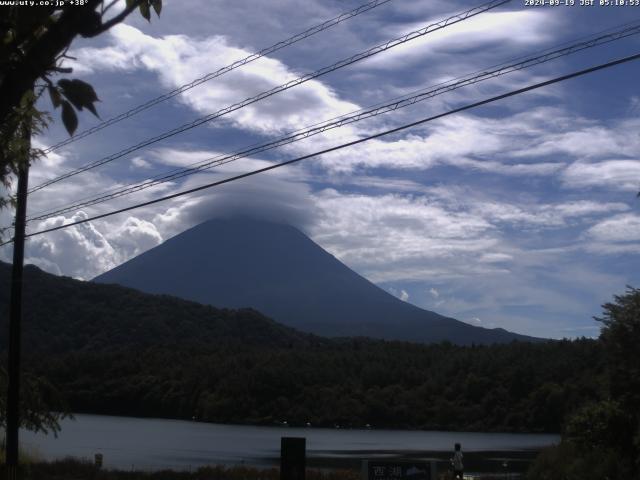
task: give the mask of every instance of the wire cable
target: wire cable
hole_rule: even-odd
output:
[[[391,40],[311,73],[304,75],[279,86],[195,120],[168,131],[96,161],[90,163],[54,178],[30,189],[30,194],[56,183],[113,161],[150,145],[184,132],[274,95],[329,73],[403,44],[415,39],[457,23],[495,8],[511,1],[512,0],[493,0],[486,3],[409,33]]]
[[[203,185],[145,202],[136,204],[123,208],[54,227],[27,234],[25,237],[32,237],[82,224],[158,203],[239,180],[325,154],[363,143],[370,140],[383,137],[392,134],[445,117],[527,92],[591,73],[640,59],[639,53],[612,61],[531,85],[454,109],[388,130],[359,139],[309,154],[275,164],[245,173]],[[2,246],[13,242],[13,239],[0,244]]]
[[[504,64],[499,68],[481,70],[479,74],[471,74],[459,78],[461,80],[442,83],[429,90],[423,90],[414,95],[402,97],[365,109],[360,110],[317,124],[306,129],[289,133],[278,139],[262,144],[255,144],[232,154],[222,154],[197,162],[186,168],[179,168],[144,181],[104,192],[97,196],[87,197],[69,205],[30,216],[27,221],[43,220],[79,209],[108,201],[158,185],[204,171],[259,153],[302,140],[327,131],[400,109],[454,90],[557,59],[568,55],[640,33],[640,24],[637,24],[556,50],[545,50],[543,54],[534,56],[512,64]]]
[[[43,150],[44,154],[50,153],[64,146],[79,140],[137,114],[189,90],[201,84],[223,75],[252,62],[319,33],[347,20],[394,0],[374,0],[350,11],[346,12],[284,40],[241,59],[192,81],[177,88],[106,120],[73,136]]]

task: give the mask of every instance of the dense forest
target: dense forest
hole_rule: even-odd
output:
[[[590,480],[610,479],[615,480],[640,479],[640,375],[640,357],[637,352],[640,341],[640,289],[629,287],[624,294],[614,296],[614,301],[603,304],[603,315],[597,319],[603,324],[598,341],[605,361],[605,377],[598,382],[606,386],[601,398],[586,403],[578,409],[568,412],[564,418],[561,443],[547,449],[536,459],[526,478],[533,480],[547,479]]]
[[[25,296],[24,357],[29,370],[56,385],[71,411],[191,419],[218,422],[265,424],[287,422],[291,425],[362,426],[497,431],[561,431],[563,415],[602,395],[604,364],[600,345],[592,340],[546,342],[537,344],[516,343],[488,346],[425,345],[357,339],[327,339],[295,331],[274,322],[252,310],[220,310],[171,297],[149,295],[121,287],[88,283],[50,275],[28,266]],[[6,312],[8,298],[8,268],[4,263],[0,277],[0,308]]]
[[[143,416],[190,418],[218,422],[268,424],[286,421],[292,425],[362,426],[440,429],[560,432],[563,416],[590,399],[598,397],[597,380],[601,371],[600,352],[594,341],[557,342],[541,345],[515,344],[487,347],[460,347],[443,344],[430,346],[357,340],[348,340],[327,345],[279,347],[238,347],[186,345],[182,348],[153,347],[106,352],[81,352],[29,359],[31,367],[58,385],[74,411]]]

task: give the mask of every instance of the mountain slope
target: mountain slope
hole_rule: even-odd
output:
[[[99,283],[115,283],[155,294],[170,294],[182,298],[219,307],[236,308],[250,307],[259,310],[277,321],[301,330],[327,336],[369,336],[375,338],[429,342],[447,340],[460,344],[505,342],[513,340],[534,340],[499,329],[486,329],[469,325],[414,306],[398,299],[373,284],[347,267],[296,229],[290,226],[242,218],[209,221],[192,228],[95,279]]]
[[[222,310],[173,297],[151,295],[117,285],[105,285],[52,275],[28,264],[25,268],[25,283],[23,305],[23,336],[26,353],[52,354],[74,352],[101,353],[130,348],[137,349],[151,347],[186,348],[190,347],[221,348],[237,346],[280,347],[321,343],[325,340],[301,333],[272,321],[254,310]],[[7,327],[10,281],[10,265],[0,262],[0,318],[4,326],[0,331],[0,351],[6,347],[8,331]]]

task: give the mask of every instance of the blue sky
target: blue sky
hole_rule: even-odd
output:
[[[406,301],[473,324],[547,337],[597,336],[600,306],[630,285],[639,286],[640,222],[638,192],[640,188],[640,63],[636,62],[555,85],[260,176],[100,221],[31,239],[27,251],[28,260],[51,272],[88,279],[209,218],[242,213],[292,223],[356,271]],[[65,204],[78,198],[263,140],[515,58],[531,54],[640,18],[640,7],[526,7],[522,1],[516,1],[300,86],[97,169],[32,195],[30,213]],[[74,76],[92,83],[102,101],[97,108],[105,119],[361,4],[357,1],[303,0],[252,1],[166,0],[161,18],[148,23],[137,14],[99,39],[74,43]],[[395,0],[302,42],[200,86],[164,104],[55,152],[32,169],[32,185],[283,83],[402,34],[478,4],[469,1]],[[29,226],[34,229],[105,211],[325,148],[568,72],[640,51],[640,37],[634,37],[452,92],[398,111],[105,204]],[[36,143],[45,147],[67,137],[57,121]],[[98,122],[90,114],[82,115],[80,130]],[[8,212],[1,213],[2,224],[10,222]],[[11,252],[5,248],[0,253],[7,260]]]

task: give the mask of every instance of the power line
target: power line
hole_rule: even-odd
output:
[[[259,59],[337,25],[347,20],[394,0],[374,0],[308,29],[291,37],[243,58],[181,86],[100,123],[71,137],[43,150],[44,154],[50,153],[64,146],[86,137],[103,129],[131,117],[156,105],[172,98],[212,79],[216,78]]]
[[[442,83],[429,90],[423,90],[417,94],[396,99],[338,117],[315,125],[306,129],[290,133],[278,139],[262,144],[256,144],[232,154],[223,154],[200,161],[187,168],[176,169],[144,181],[104,192],[85,201],[78,201],[70,205],[31,216],[28,220],[33,221],[43,220],[79,209],[108,201],[164,183],[191,175],[259,153],[302,140],[321,133],[369,118],[397,110],[460,88],[557,59],[568,55],[640,33],[640,23],[605,35],[601,35],[560,49],[547,50],[543,53],[512,64],[501,64],[502,67],[482,70],[480,74],[469,74],[460,78],[460,80]]]
[[[448,84],[501,67],[507,66],[511,63],[530,60],[532,54],[522,55],[494,65],[426,87],[416,90],[404,95],[338,116],[310,125],[308,129],[371,109],[383,106],[388,103],[406,99],[412,96],[421,94],[427,90]],[[541,56],[554,53],[559,51],[558,47],[574,48],[592,41],[597,41],[610,35],[614,36],[610,41],[617,40],[625,36],[629,36],[634,34],[640,19],[637,19],[610,27],[589,35],[585,35],[572,40],[563,42],[554,47],[542,50],[533,55]],[[162,179],[181,172],[203,167],[208,162],[230,156],[225,153],[217,156],[191,164],[189,168],[176,168],[149,178],[141,182],[133,182],[126,185],[109,188],[102,192],[99,197],[92,195],[81,197],[74,202],[92,201],[108,194],[113,194],[115,198],[132,192],[125,191],[160,180],[158,183],[164,183]],[[66,213],[67,207],[64,212],[57,210],[43,210],[31,215],[30,220],[38,220],[49,218],[55,213]],[[74,203],[68,209],[91,205],[88,203]],[[244,148],[247,150],[262,145],[258,142]],[[304,131],[298,130],[285,134],[290,135]],[[625,35],[629,28],[634,30]],[[597,45],[608,42],[604,40]]]
[[[28,193],[33,193],[48,186],[113,161],[140,149],[196,127],[274,95],[321,76],[375,55],[415,39],[490,10],[507,3],[512,0],[494,0],[409,33],[391,40],[311,73],[304,75],[279,86],[195,120],[189,123],[180,126],[96,161],[90,163],[45,182],[31,189]]]
[[[488,104],[533,90],[554,84],[608,68],[640,59],[640,53],[612,61],[541,82],[451,110],[372,135],[346,143],[262,168],[190,189],[152,200],[73,222],[27,234],[26,237],[31,237],[59,230],[104,218],[186,195],[225,184],[299,162],[310,158],[360,144],[370,140],[396,133],[435,120],[454,114]],[[10,240],[0,244],[2,246],[14,242]]]
[[[532,54],[522,55],[517,56],[504,61],[464,75],[440,82],[427,88],[430,88],[446,84],[472,75],[479,74],[490,69],[501,67],[511,63],[522,61],[531,57],[531,55],[542,55],[556,51],[557,49],[575,45],[579,42],[585,42],[597,38],[626,29],[640,23],[640,17],[631,21],[617,24],[602,30],[575,38],[559,43],[552,47],[544,49]],[[412,91],[397,98],[403,98],[424,91],[424,87]],[[380,105],[385,102],[379,102]],[[372,106],[377,106],[378,104]]]
[[[256,102],[318,77],[395,47],[409,41],[445,27],[459,22],[507,3],[512,0],[494,0],[407,34],[340,61],[309,74],[304,75],[272,89],[261,93],[257,95],[181,126],[109,156],[91,163],[41,184],[31,189],[29,193],[32,193],[62,180],[110,162],[149,145],[196,127]]]

